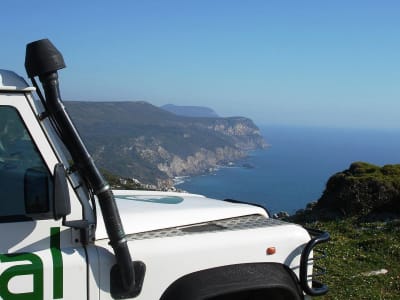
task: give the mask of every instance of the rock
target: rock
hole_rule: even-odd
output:
[[[388,273],[388,270],[386,269],[379,269],[381,270],[377,270],[368,272],[361,273],[362,276],[366,276],[367,277],[371,276],[384,275]]]
[[[248,163],[244,163],[243,162],[242,167],[248,169],[253,169],[254,167],[252,164]]]
[[[328,180],[325,191],[316,204],[311,207],[312,212],[325,219],[330,219],[348,217],[356,217],[366,219],[370,217],[376,219],[396,218],[400,217],[400,165],[388,165],[381,167],[362,162],[357,162],[352,164],[348,169],[335,174]]]
[[[289,217],[289,214],[288,213],[284,211],[280,211],[280,212],[273,214],[273,218],[276,219],[284,219]]]

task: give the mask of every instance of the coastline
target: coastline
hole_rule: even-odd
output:
[[[186,183],[186,178],[190,178],[190,176],[177,176],[172,179],[173,181],[173,187],[175,187],[175,188],[179,185],[184,183],[185,181]]]
[[[243,157],[235,161],[230,161],[226,164],[220,164],[210,168],[205,172],[199,174],[176,176],[172,178],[174,187],[178,188],[177,186],[184,183],[188,181],[192,178],[204,176],[216,176],[218,171],[222,169],[233,169],[235,168],[252,169],[256,167],[250,163],[247,162],[248,158],[251,156],[251,152],[256,150],[251,150]],[[260,150],[267,150],[265,149],[257,149]]]

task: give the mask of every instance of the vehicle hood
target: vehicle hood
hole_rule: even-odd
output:
[[[149,191],[115,190],[113,191],[122,221],[125,233],[130,234],[180,226],[184,226],[194,224],[246,215],[257,214],[267,215],[266,211],[260,207],[245,204],[233,203],[212,199],[199,195],[184,193]],[[104,224],[100,208],[98,208],[98,218],[96,234],[96,239],[102,239],[107,238],[106,230]]]

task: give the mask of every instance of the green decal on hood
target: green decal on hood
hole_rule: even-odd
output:
[[[146,202],[164,204],[177,204],[182,203],[184,199],[180,197],[176,196],[144,196],[124,195],[116,195],[115,197],[118,199],[125,200],[129,200]]]

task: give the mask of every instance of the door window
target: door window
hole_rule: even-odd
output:
[[[51,175],[44,162],[38,150],[18,113],[15,108],[7,106],[0,106],[0,203],[0,222],[27,220],[25,212],[25,183],[27,174],[37,173],[48,178],[50,182]]]

